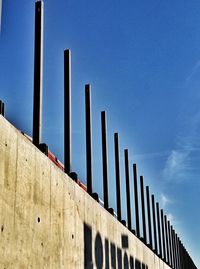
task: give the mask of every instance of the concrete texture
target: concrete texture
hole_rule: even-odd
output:
[[[112,269],[131,268],[168,269],[169,267],[164,263],[148,248],[113,217],[108,213],[83,190],[59,169],[26,138],[0,115],[0,269],[72,269],[82,268],[92,269],[98,268]]]

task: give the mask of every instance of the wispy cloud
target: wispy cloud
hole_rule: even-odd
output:
[[[167,214],[167,218],[170,222],[174,222],[174,218],[173,214],[169,213]]]
[[[166,180],[170,180],[172,179],[178,181],[182,180],[183,176],[190,168],[190,159],[189,161],[190,150],[176,149],[178,150],[172,150],[167,159],[166,162],[163,172],[163,175]]]
[[[153,152],[145,153],[137,154],[137,153],[133,156],[137,159],[145,160],[148,159],[153,159],[163,157],[169,156],[167,155],[171,152],[169,151],[161,151],[159,152]]]
[[[168,198],[165,194],[161,193],[160,198],[160,202],[161,206],[163,209],[167,207],[166,206],[173,203],[173,202],[170,198],[169,200],[169,196]]]
[[[188,125],[187,132],[187,133],[180,135],[179,134],[176,138],[176,143],[175,148],[171,150],[166,159],[165,165],[163,171],[163,176],[165,180],[169,181],[174,180],[172,181],[180,182],[184,181],[188,174],[189,172],[190,174],[193,169],[192,164],[192,159],[194,158],[193,153],[200,150],[199,142],[200,142],[199,138],[200,120],[200,111],[199,111],[189,119],[191,119],[191,120]]]
[[[163,211],[168,211],[168,210],[170,207],[170,205],[174,204],[174,200],[173,200],[167,196],[165,195],[167,194],[162,193],[160,196],[160,203],[161,207],[165,210]],[[173,213],[169,211],[166,215],[167,215],[167,220],[169,220],[171,224],[175,225],[176,226],[180,224],[180,221],[175,217]]]
[[[176,218],[177,217],[172,214],[172,213],[168,213],[167,216],[167,218],[174,227],[179,227],[180,230],[181,224],[181,220]]]
[[[199,71],[200,71],[200,60],[198,60],[194,66],[190,74],[187,76],[186,81],[187,82],[189,82],[195,74]]]

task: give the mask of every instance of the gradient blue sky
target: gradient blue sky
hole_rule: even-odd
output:
[[[111,206],[115,207],[115,189],[113,145],[113,133],[118,131],[120,136],[121,154],[121,179],[124,187],[123,148],[129,148],[130,164],[137,162],[139,175],[144,175],[145,182],[156,195],[156,200],[160,202],[197,266],[200,266],[200,216],[199,212],[200,196],[200,74],[200,0],[186,0],[165,1],[157,0],[128,0],[124,1],[96,0],[49,0],[44,2],[45,6],[44,27],[44,51],[43,140],[60,160],[63,160],[63,50],[70,47],[72,55],[73,161],[73,170],[78,172],[80,179],[85,183],[84,83],[92,83],[94,178],[94,189],[102,196],[101,140],[100,135],[100,110],[106,110],[108,114],[109,166],[111,198]],[[34,0],[3,0],[2,29],[0,40],[0,98],[6,103],[6,117],[18,128],[31,135],[32,127],[33,75]],[[126,217],[124,188],[123,186],[123,201],[124,205],[123,216]],[[130,167],[131,179],[132,181],[132,171]]]

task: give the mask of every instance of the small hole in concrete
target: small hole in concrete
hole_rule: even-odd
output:
[[[2,224],[1,228],[1,232],[5,231],[4,230],[4,226]]]
[[[72,239],[74,239],[74,235],[72,233]]]
[[[41,246],[43,246],[43,242],[41,242]]]
[[[27,158],[26,161],[27,163]]]
[[[7,147],[7,143],[5,143],[6,148]]]
[[[40,218],[38,216],[38,223],[40,223]]]

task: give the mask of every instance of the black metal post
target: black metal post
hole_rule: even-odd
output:
[[[174,268],[174,258],[173,253],[172,238],[170,226],[170,221],[168,221],[168,228],[169,242],[169,247],[171,255],[170,254],[171,258],[171,267]]]
[[[141,197],[141,202],[142,214],[143,230],[143,241],[146,245],[147,243],[146,228],[146,222],[145,207],[144,192],[144,187],[143,176],[140,176],[140,181]]]
[[[69,50],[65,50],[64,53],[64,169],[65,173],[70,174],[71,170],[71,51]]]
[[[181,265],[181,269],[184,269],[184,265],[183,252],[180,238],[178,236],[179,249],[180,257]]]
[[[178,246],[177,235],[175,231],[176,230],[173,230],[174,234],[174,240],[176,255],[176,259],[177,269],[181,269],[180,266],[180,262],[179,251]]]
[[[174,268],[177,269],[176,254],[175,242],[174,237],[174,232],[172,224],[170,227],[171,231],[172,245],[173,256],[174,264]]]
[[[87,185],[87,191],[91,196],[93,191],[92,184],[92,136],[91,115],[92,111],[91,110],[91,87],[88,83],[86,86],[85,84],[85,105],[86,123],[86,167]]]
[[[158,254],[157,239],[157,229],[156,222],[155,207],[155,202],[154,195],[151,195],[152,199],[152,209],[153,219],[153,223],[154,239],[154,250],[156,254]]]
[[[185,267],[188,269],[189,269],[188,264],[187,252],[184,246],[185,259]]]
[[[38,147],[41,141],[42,118],[42,95],[43,73],[43,4],[44,6],[43,1],[39,1],[35,3],[35,41],[34,62],[34,94],[33,115],[33,144]]]
[[[181,257],[179,245],[178,235],[176,233],[176,244],[177,248],[178,260],[178,268],[181,269],[182,269],[181,266]]]
[[[153,248],[152,237],[152,230],[151,217],[150,202],[149,190],[149,186],[146,186],[146,194],[147,206],[148,220],[148,224],[149,240],[149,244],[151,249]]]
[[[5,108],[4,104],[0,99],[0,116],[1,114],[4,118],[5,114],[4,108]]]
[[[183,260],[183,267],[184,269],[188,269],[186,266],[185,252],[183,244],[181,244],[182,246]]]
[[[171,266],[171,255],[170,248],[169,237],[168,228],[167,221],[167,217],[168,216],[164,215],[165,227],[166,242],[166,251],[168,264]]]
[[[186,249],[187,264],[187,268],[190,268],[190,262],[189,264],[190,259],[189,261],[190,258],[188,253]]]
[[[116,180],[116,194],[117,210],[117,217],[120,222],[122,220],[121,211],[121,191],[120,176],[120,172],[119,155],[119,140],[118,133],[115,133],[114,136],[114,140],[115,156],[115,164]]]
[[[178,255],[177,251],[176,238],[175,232],[172,226],[173,241],[174,247],[174,253],[175,267],[176,269],[180,269],[178,267]]]
[[[186,246],[183,246],[184,250],[184,254],[185,264],[185,268],[188,269],[190,269],[188,267],[187,254],[185,247]]]
[[[190,269],[190,267],[188,265],[188,257],[187,252],[184,246],[183,246],[184,260],[184,268],[186,269]]]
[[[139,239],[140,237],[140,229],[139,214],[138,196],[137,180],[137,169],[136,164],[133,164],[133,168],[134,184],[134,188],[135,204],[135,213],[136,229],[136,234]]]
[[[128,149],[126,149],[124,150],[125,166],[125,170],[126,186],[126,193],[127,209],[127,216],[128,228],[131,232],[132,226],[131,214],[131,210],[130,193],[130,187],[129,170],[129,164],[128,153]]]
[[[178,256],[178,268],[181,269],[182,269],[181,264],[181,260],[180,245],[178,236],[176,233],[176,244]]]
[[[159,249],[159,255],[161,259],[162,257],[162,250],[161,231],[160,218],[160,214],[159,203],[157,202],[156,204],[157,218],[158,233],[158,237]]]
[[[179,255],[180,265],[180,269],[183,269],[183,261],[182,252],[180,239],[181,238],[177,237],[178,247]]]
[[[109,206],[108,181],[108,168],[107,151],[107,126],[106,117],[106,113],[107,112],[103,111],[101,113],[101,118],[102,136],[102,154],[103,172],[103,181],[104,199],[104,208],[108,210]]]
[[[163,258],[166,263],[166,252],[165,241],[165,237],[164,222],[164,216],[162,208],[161,210],[161,220],[162,234],[162,239],[163,253]]]
[[[183,255],[184,265],[184,269],[188,269],[187,266],[186,256],[186,252],[184,247],[182,243]]]
[[[183,243],[182,244],[183,257],[183,261],[184,267],[183,265],[184,269],[188,269],[187,266],[186,258],[186,254],[185,249]]]

